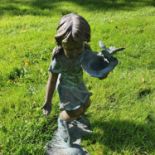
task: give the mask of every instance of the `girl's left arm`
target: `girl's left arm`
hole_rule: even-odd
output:
[[[52,104],[52,100],[53,96],[57,81],[58,77],[58,74],[56,73],[50,73],[49,76],[47,83],[46,89],[45,102],[42,108],[43,109],[43,113],[44,115],[48,115],[51,111]]]
[[[46,92],[45,101],[47,103],[51,103],[54,92],[56,86],[58,75],[57,73],[50,73],[49,76],[47,84]]]

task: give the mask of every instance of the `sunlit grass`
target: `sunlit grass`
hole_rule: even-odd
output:
[[[8,155],[13,154],[23,155],[36,154],[43,154],[43,148],[47,141],[51,139],[53,132],[56,128],[57,124],[56,120],[59,112],[59,100],[56,92],[53,101],[53,113],[47,118],[43,117],[40,108],[44,101],[45,87],[48,76],[48,69],[51,59],[51,49],[55,46],[54,37],[57,24],[61,16],[69,12],[77,12],[86,18],[91,26],[92,33],[91,46],[95,51],[99,51],[98,41],[102,39],[107,46],[114,45],[120,47],[126,47],[125,51],[116,55],[119,60],[119,64],[113,72],[104,80],[100,80],[90,77],[86,73],[84,77],[86,84],[93,94],[91,106],[87,113],[93,128],[93,134],[83,140],[82,144],[92,155],[121,154],[129,155],[138,154],[155,154],[155,64],[155,56],[154,52],[155,48],[154,38],[155,30],[155,12],[153,5],[150,1],[126,3],[122,0],[114,5],[111,1],[107,2],[102,0],[99,4],[98,0],[96,5],[90,0],[83,3],[82,1],[55,1],[51,2],[46,0],[44,4],[40,1],[24,1],[19,0],[13,1],[6,1],[2,0],[0,7],[0,44],[1,48],[0,53],[0,154]],[[102,8],[103,3],[105,4]]]

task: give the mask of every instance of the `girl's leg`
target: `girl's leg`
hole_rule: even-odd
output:
[[[61,111],[60,115],[60,119],[64,120],[65,121],[71,121],[78,118],[78,116],[79,118],[81,114],[82,115],[84,111],[84,109],[85,108],[81,107],[79,109],[71,111],[67,111],[65,110]]]
[[[63,137],[64,140],[67,145],[67,146],[71,146],[71,139],[69,131],[69,127],[68,126],[69,122],[70,122],[77,119],[78,117],[79,119],[81,115],[84,114],[84,113],[86,110],[90,105],[90,99],[89,102],[86,103],[84,107],[80,107],[79,109],[71,111],[68,111],[64,110],[60,112],[60,115],[58,119],[58,127],[61,137]]]
[[[83,112],[83,108],[79,108],[79,109],[72,111],[67,111],[65,110],[61,111],[60,115],[58,119],[58,129],[60,137],[62,137],[64,142],[66,143],[63,145],[67,145],[69,148],[71,145],[71,139],[69,131],[69,123],[73,120],[74,120],[80,116]]]
[[[78,118],[83,114],[84,114],[84,113],[88,108],[90,105],[91,103],[89,98],[88,102],[83,106],[85,107],[80,107],[79,109],[71,111],[68,111],[64,110],[60,112],[60,118],[63,120],[67,121],[71,121]]]
[[[90,129],[91,127],[89,120],[84,116],[84,114],[89,107],[91,103],[90,98],[86,104],[85,104],[83,108],[83,112],[81,116],[80,114],[80,117],[77,119],[76,120],[75,122],[74,120],[75,124],[78,124],[76,125],[82,127],[80,128]]]
[[[70,147],[71,145],[71,138],[69,132],[69,122],[63,120],[59,118],[58,119],[58,132],[59,136],[63,139],[64,145],[65,146]]]

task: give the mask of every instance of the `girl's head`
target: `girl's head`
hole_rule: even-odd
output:
[[[67,57],[75,57],[81,53],[83,49],[83,46],[85,42],[89,42],[90,40],[90,27],[87,21],[82,17],[76,14],[71,13],[62,17],[59,24],[57,28],[57,34],[55,35],[55,39],[57,43],[57,45],[63,47],[64,52]]]

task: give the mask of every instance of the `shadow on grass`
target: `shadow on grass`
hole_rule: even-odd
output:
[[[101,134],[95,133],[91,135],[93,136],[89,137],[90,141],[90,143],[94,143],[98,142],[105,145],[106,146],[113,151],[115,151],[119,153],[123,150],[137,151],[138,150],[137,154],[138,153],[141,154],[148,153],[148,154],[154,151],[155,151],[155,125],[154,127],[149,124],[137,124],[133,122],[126,121],[122,121],[112,120],[113,121],[100,122],[102,121],[95,122],[92,124],[94,127],[98,127],[101,131]],[[93,140],[96,139],[95,141]]]
[[[86,1],[80,0],[60,0],[62,1],[54,0],[28,0],[24,1],[20,0],[1,0],[0,13],[1,16],[5,14],[14,15],[47,15],[45,16],[52,15],[55,11],[59,14],[61,14],[63,15],[70,12],[74,12],[75,7],[73,7],[73,10],[67,10],[67,3],[65,7],[63,1],[64,2],[67,2],[79,5],[79,6],[84,8],[88,11],[94,11],[99,10],[97,11],[104,10],[132,10],[138,7],[138,8],[146,6],[155,6],[155,4],[154,0],[122,0],[124,1],[116,0],[84,0]],[[58,6],[63,6],[62,8]]]
[[[69,2],[74,3],[80,5],[80,6],[92,11],[100,9],[99,10],[105,9],[107,10],[111,9],[115,10],[124,9],[131,9],[138,6],[141,7],[145,6],[149,6],[153,5],[154,7],[155,3],[154,0],[125,0],[121,1],[117,0],[86,0],[85,1],[81,0],[61,0],[61,2]],[[34,0],[32,3],[33,6],[38,6],[36,7],[43,9],[47,9],[45,8],[51,9],[52,6],[53,8],[52,4],[57,3],[59,6],[59,1],[57,0],[53,0],[52,2],[49,0]]]

